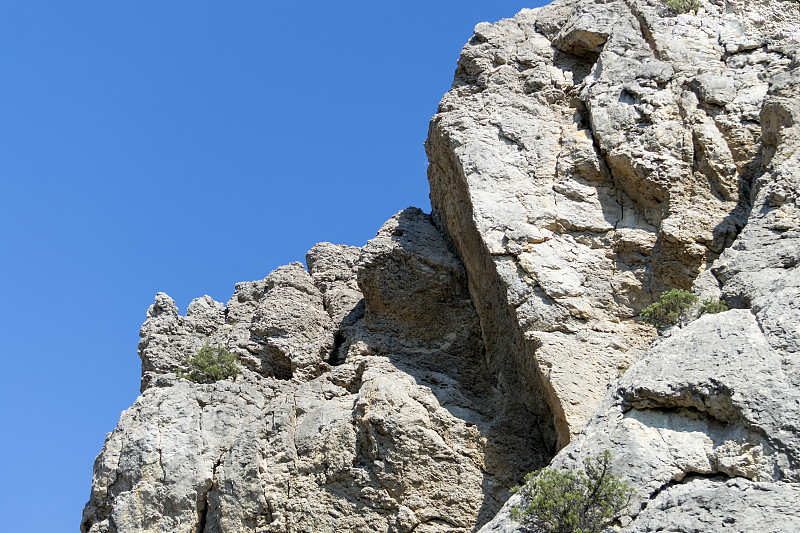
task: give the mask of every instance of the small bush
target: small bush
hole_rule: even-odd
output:
[[[511,518],[526,526],[532,526],[548,533],[598,533],[611,524],[620,516],[636,494],[629,484],[613,475],[609,469],[611,453],[606,449],[601,456],[583,459],[585,471],[574,472],[570,470],[549,468],[527,474],[523,487],[515,487],[514,491],[522,495],[523,503],[511,509]]]
[[[700,305],[698,313],[698,317],[704,314],[714,314],[726,311],[728,310],[728,308],[725,300],[716,300],[712,298],[703,300]]]
[[[176,371],[177,377],[187,379],[196,383],[212,383],[221,380],[231,378],[235,379],[240,372],[239,360],[237,356],[225,348],[220,346],[212,347],[206,342],[201,349],[192,357],[187,358],[186,364],[190,370],[186,374],[181,368]]]
[[[701,6],[700,0],[666,0],[660,14],[663,16],[676,16],[680,14],[685,14],[691,12],[696,12]]]
[[[640,315],[645,322],[659,328],[684,322],[690,317],[688,312],[697,301],[697,297],[688,291],[680,289],[672,289],[661,294],[660,301],[652,303],[643,310]]]

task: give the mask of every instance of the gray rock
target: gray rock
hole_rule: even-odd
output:
[[[704,316],[659,341],[620,378],[584,431],[553,459],[552,467],[578,468],[582,459],[610,450],[613,454],[612,471],[628,480],[637,491],[640,500],[630,508],[625,531],[750,531],[758,519],[765,531],[786,531],[787,524],[798,524],[796,505],[787,510],[787,502],[798,501],[798,432],[792,428],[800,409],[800,393],[782,364],[782,356],[771,348],[750,310],[733,310],[720,314]],[[481,531],[516,531],[519,526],[509,518],[509,509],[520,502],[511,499],[500,514]],[[754,514],[752,506],[757,505],[760,510]]]
[[[442,100],[427,142],[433,216],[463,258],[493,371],[515,369],[523,388],[548,401],[551,420],[544,409],[537,411],[543,421],[551,421],[564,448],[551,464],[578,468],[583,458],[610,449],[615,455],[614,467],[636,484],[644,502],[657,501],[640,514],[637,506],[622,523],[636,531],[662,530],[681,511],[667,512],[669,494],[695,494],[699,502],[674,504],[686,509],[684,531],[748,530],[748,502],[754,502],[748,483],[783,496],[774,502],[764,498],[767,531],[792,523],[793,511],[783,514],[797,481],[797,413],[798,281],[797,155],[798,80],[789,48],[764,44],[781,41],[796,25],[800,12],[795,4],[764,4],[730,13],[705,3],[700,16],[659,17],[658,10],[643,2],[557,2],[496,24],[480,26],[463,51],[453,88]],[[652,336],[635,317],[666,288],[692,286],[704,298],[724,297],[735,310],[703,318],[659,341],[647,352]],[[511,503],[483,530],[512,531],[519,527],[508,519]],[[720,483],[686,489],[697,477]],[[715,502],[703,516],[704,490]],[[761,38],[745,37],[758,25]],[[630,366],[619,382],[613,378]]]
[[[634,318],[666,288],[687,288],[732,243],[748,219],[750,183],[762,173],[759,114],[770,83],[789,67],[787,56],[756,44],[783,37],[798,17],[794,4],[783,15],[771,5],[759,17],[747,10],[733,17],[708,4],[702,16],[660,17],[657,9],[644,2],[594,1],[559,1],[494,24],[479,24],[474,37],[463,49],[453,88],[443,99],[431,125],[427,144],[433,216],[463,258],[493,369],[499,375],[519,374],[522,388],[533,391],[529,408],[555,428],[560,448],[581,430],[604,396],[607,382],[643,354],[654,333]],[[756,23],[766,37],[748,45],[744,36]]]
[[[700,531],[714,531],[779,533],[800,530],[800,514],[796,503],[800,500],[800,491],[796,485],[765,483],[756,483],[741,479],[693,479],[659,493],[640,515],[631,531],[640,532],[660,531],[672,533],[688,533]]]
[[[523,473],[542,465],[551,457],[541,431],[514,391],[501,391],[486,365],[478,321],[467,290],[464,269],[428,216],[413,207],[393,217],[363,249],[321,243],[308,253],[310,274],[297,264],[279,268],[261,281],[240,283],[226,307],[207,298],[195,300],[183,318],[167,295],[159,294],[142,329],[148,387],[109,436],[94,468],[93,491],[81,527],[83,532],[203,531],[282,532],[387,531],[408,532],[471,531],[492,518]],[[186,354],[204,341],[224,345],[241,355],[246,368],[237,381],[200,385],[177,379],[172,372]]]
[[[158,293],[141,329],[142,395],[123,416],[98,457],[80,531],[85,532],[407,532],[522,531],[509,512],[520,501],[508,489],[537,467],[579,468],[583,459],[611,450],[613,471],[631,482],[639,496],[615,527],[625,531],[792,531],[800,528],[800,371],[800,210],[800,68],[794,34],[800,23],[800,7],[795,2],[703,3],[697,15],[661,16],[658,6],[641,0],[561,0],[492,24],[480,23],[462,52],[453,85],[432,120],[427,143],[432,216],[411,207],[392,217],[363,249],[319,243],[307,255],[308,272],[298,263],[278,268],[262,280],[238,283],[227,305],[206,296],[193,301],[183,317],[167,294]],[[661,332],[641,322],[638,313],[664,289],[689,287],[702,298],[724,298],[732,309]],[[244,372],[235,380],[199,386],[174,375],[206,341],[239,354]]]
[[[324,307],[322,295],[311,277],[298,262],[274,270],[265,280],[237,283],[234,294],[225,306],[207,296],[191,301],[185,317],[180,317],[173,300],[163,293],[159,293],[154,304],[150,308],[140,334],[139,353],[142,360],[142,392],[150,387],[157,376],[184,367],[186,359],[195,354],[204,343],[223,346],[239,356],[245,369],[242,379],[251,384],[259,381],[259,376],[281,379],[289,379],[296,375],[304,379],[315,376],[325,369],[325,362],[334,344],[334,325]]]
[[[325,308],[338,328],[354,324],[363,314],[363,308],[355,314],[351,314],[363,298],[358,286],[355,274],[356,263],[361,253],[361,248],[323,243],[319,243],[310,250],[306,257],[307,265],[315,284],[322,293]]]
[[[210,509],[209,493],[230,463],[229,453],[236,439],[257,429],[247,427],[257,424],[268,399],[261,393],[250,387],[223,381],[210,385],[195,385],[183,380],[177,381],[173,378],[168,387],[150,387],[121,417],[117,428],[108,435],[102,452],[95,463],[91,498],[84,511],[81,530],[94,532],[153,531],[193,532],[206,523]],[[249,502],[247,507],[265,509],[264,497]]]

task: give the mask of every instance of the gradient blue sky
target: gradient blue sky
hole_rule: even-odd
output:
[[[449,89],[459,52],[477,22],[494,21],[539,4],[514,1],[343,2],[69,1],[27,0],[0,4],[0,227],[2,295],[0,348],[6,377],[0,390],[1,451],[5,474],[0,487],[0,523],[4,532],[77,532],[84,503],[89,497],[93,461],[120,414],[138,396],[140,363],[136,351],[139,327],[156,291],[168,292],[184,312],[190,299],[206,294],[226,302],[236,281],[259,279],[279,265],[304,260],[305,252],[320,240],[362,246],[390,216],[411,204],[430,211],[423,142],[440,97]]]

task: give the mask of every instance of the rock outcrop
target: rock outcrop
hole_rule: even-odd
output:
[[[502,392],[486,367],[479,323],[468,293],[464,269],[428,216],[413,207],[393,217],[363,249],[321,243],[308,253],[309,273],[299,263],[279,268],[262,281],[239,283],[227,306],[206,297],[194,300],[182,318],[168,295],[158,294],[142,328],[143,394],[123,415],[96,462],[91,499],[84,512],[82,532],[199,531],[319,532],[360,531],[469,531],[492,518],[507,497],[508,490],[524,473],[547,462],[550,457],[542,431],[517,395]],[[175,378],[174,371],[205,342],[224,346],[240,356],[245,369],[236,381],[199,385]]]
[[[711,3],[698,16],[660,17],[655,7],[633,2],[558,2],[493,25],[479,25],[472,41],[465,47],[454,86],[431,124],[429,146],[433,211],[464,260],[471,283],[496,291],[488,305],[475,304],[483,323],[501,339],[485,345],[503,347],[502,331],[516,327],[517,351],[490,354],[490,360],[510,356],[519,368],[537,367],[529,386],[546,390],[562,450],[551,465],[578,469],[583,458],[611,450],[615,469],[631,481],[641,496],[622,523],[630,531],[753,531],[800,530],[796,412],[799,407],[797,353],[800,296],[795,269],[800,248],[796,198],[800,179],[797,162],[799,98],[797,48],[785,35],[798,27],[798,5],[764,6],[764,33],[746,32],[748,19],[737,19]],[[703,298],[724,298],[735,310],[704,317],[652,344],[635,315],[665,287],[691,288]],[[515,499],[483,531],[520,531],[507,514]]]
[[[764,166],[759,116],[771,79],[790,68],[790,53],[746,32],[740,22],[724,16],[724,8],[709,4],[700,16],[660,17],[657,8],[641,2],[557,1],[541,9],[527,10],[495,24],[479,24],[461,56],[453,88],[442,100],[427,142],[433,214],[464,261],[481,320],[491,365],[516,368],[527,388],[542,390],[552,413],[561,448],[581,429],[602,400],[608,381],[642,355],[655,333],[637,320],[638,313],[666,288],[687,288],[732,242],[745,224],[751,205],[750,188]],[[784,2],[792,16],[782,14],[785,30],[798,22],[796,6]],[[516,331],[509,351],[508,330]]]
[[[280,267],[260,281],[238,283],[227,305],[206,297],[194,300],[183,317],[167,294],[158,293],[141,331],[142,393],[109,436],[95,465],[92,492],[80,526],[83,533],[140,532],[373,532],[519,531],[508,512],[519,501],[508,492],[528,471],[547,465],[577,469],[583,458],[611,450],[614,470],[633,484],[639,496],[617,526],[626,531],[800,531],[800,273],[800,55],[800,5],[790,0],[768,3],[704,2],[697,14],[663,17],[663,7],[638,0],[559,0],[494,24],[480,23],[462,53],[453,86],[431,122],[428,142],[432,216],[411,207],[392,217],[363,248],[318,243],[301,263]],[[689,288],[703,298],[724,298],[732,309],[658,334],[637,315],[666,288]],[[199,385],[174,374],[205,343],[226,347],[241,358],[243,373],[235,380]]]

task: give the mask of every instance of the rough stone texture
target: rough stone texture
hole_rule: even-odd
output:
[[[788,35],[798,27],[798,6],[789,2],[772,2],[753,19],[753,9],[731,4],[705,4],[698,16],[660,17],[658,7],[644,2],[559,0],[541,9],[522,11],[512,19],[476,25],[474,37],[463,49],[452,89],[443,99],[431,125],[427,144],[433,215],[464,261],[484,333],[490,365],[508,386],[540,391],[528,407],[556,427],[560,449],[579,431],[601,402],[608,381],[643,354],[655,333],[634,319],[665,288],[687,288],[734,240],[748,218],[751,183],[763,173],[760,111],[771,81],[787,70],[791,61]]]
[[[550,460],[542,431],[517,395],[502,393],[485,364],[478,319],[470,300],[463,267],[427,215],[411,208],[393,217],[363,249],[322,243],[308,253],[309,275],[299,263],[279,268],[262,281],[239,283],[226,307],[207,297],[193,301],[185,317],[179,316],[173,301],[160,292],[142,329],[143,395],[122,416],[116,430],[110,434],[96,464],[91,498],[84,512],[82,532],[205,532],[472,531],[493,517],[522,475]],[[172,371],[205,341],[226,346],[242,356],[246,371],[237,381],[198,385],[177,379]]]
[[[800,500],[800,492],[796,485],[759,483],[740,479],[692,479],[670,491],[659,494],[641,514],[630,530],[637,532],[660,531],[670,533],[691,533],[699,531],[727,531],[778,533],[800,530],[800,512],[796,503]]]
[[[215,516],[214,507],[224,503],[217,497],[222,482],[234,473],[240,474],[239,483],[224,491],[246,497],[237,516],[257,522],[259,515],[265,515],[266,503],[256,473],[260,465],[255,459],[260,451],[246,445],[257,442],[264,429],[261,417],[268,400],[262,393],[250,387],[223,381],[210,385],[196,385],[171,377],[163,383],[149,388],[121,417],[117,428],[109,435],[95,465],[91,498],[84,512],[81,531],[104,532],[127,531],[212,531],[207,518]],[[231,458],[233,448],[241,454]]]
[[[333,345],[334,325],[323,305],[322,295],[313,280],[299,262],[276,269],[265,280],[238,283],[228,304],[224,305],[206,296],[194,300],[189,304],[185,318],[180,316],[173,300],[167,294],[159,293],[154,304],[148,309],[147,318],[140,331],[139,353],[142,360],[142,393],[147,389],[158,375],[176,370],[206,342],[215,345],[222,345],[240,356],[245,368],[244,380],[249,383],[257,382],[259,377],[289,379],[296,375],[297,379],[306,379],[318,375],[325,367],[325,360]]]
[[[796,153],[800,140],[800,71],[797,62],[761,46],[721,56],[730,64],[735,61],[740,70],[729,72],[736,88],[751,61],[740,54],[777,55],[764,64],[762,95],[748,106],[757,111],[759,140],[746,149],[759,155],[749,167],[748,219],[735,240],[693,284],[700,297],[723,297],[734,309],[720,314],[703,316],[682,329],[668,331],[609,390],[598,411],[585,428],[551,463],[557,467],[578,468],[583,458],[609,450],[614,454],[613,469],[631,481],[641,496],[621,521],[624,531],[712,532],[716,531],[777,532],[800,530],[800,440],[800,396],[798,362],[800,293],[797,269],[800,241],[797,201],[800,184],[800,168]],[[705,77],[690,81],[688,87],[705,86],[696,96],[725,106],[716,112],[731,115],[730,83]],[[518,502],[514,497],[482,531],[520,531],[520,526],[508,518],[509,509]],[[685,42],[658,41],[661,30],[657,25],[646,32],[657,50],[661,45],[676,56]],[[730,35],[713,20],[702,20],[699,26],[722,46]],[[672,33],[684,23],[698,27],[696,18],[686,16],[672,24]],[[797,16],[796,6],[786,4],[789,22]],[[746,128],[755,128],[748,120],[741,119]],[[682,54],[698,53],[692,48]]]
[[[182,317],[167,294],[158,293],[141,330],[142,396],[123,414],[95,464],[91,498],[84,511],[81,532],[372,532],[521,531],[509,517],[508,489],[537,466],[577,468],[585,457],[611,450],[614,471],[632,482],[640,495],[617,526],[626,532],[800,531],[800,207],[800,63],[797,58],[800,6],[795,2],[704,2],[697,15],[659,16],[660,6],[637,0],[559,0],[494,24],[480,23],[463,51],[452,87],[431,123],[428,143],[432,217],[412,207],[394,216],[363,249],[320,243],[307,254],[308,272],[298,263],[278,268],[263,280],[239,283],[227,304],[199,297]],[[689,287],[702,298],[724,298],[733,309],[667,331],[660,337],[637,316],[664,288]],[[235,383],[191,384],[173,374],[206,341],[238,353],[245,369]]]
[[[771,347],[751,310],[735,309],[721,314],[704,316],[661,340],[623,375],[583,432],[553,459],[553,467],[577,468],[583,457],[595,456],[607,449],[613,453],[613,470],[629,480],[641,496],[623,522],[632,531],[753,531],[753,524],[759,523],[758,531],[791,531],[800,527],[800,512],[797,505],[800,488],[800,434],[795,424],[800,417],[800,389],[796,386],[797,372],[786,364],[785,356]],[[518,525],[508,518],[508,510],[518,502],[513,499],[483,531],[518,531]]]

